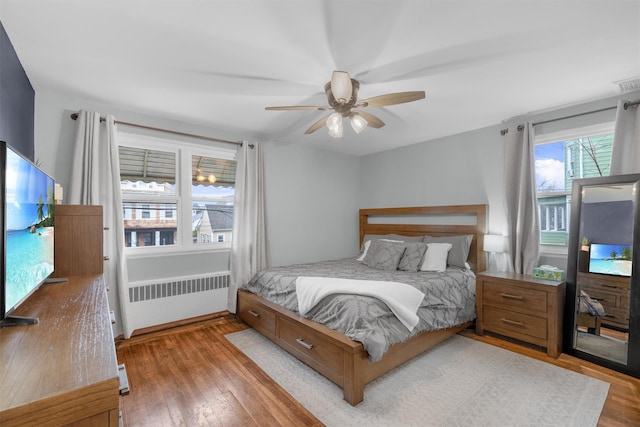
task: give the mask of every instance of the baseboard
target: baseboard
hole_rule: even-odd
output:
[[[179,327],[198,323],[212,320],[230,315],[229,311],[225,310],[225,311],[194,317],[152,326],[134,330],[131,335],[131,338],[138,337]],[[119,334],[115,339],[116,342],[125,340],[123,334]]]

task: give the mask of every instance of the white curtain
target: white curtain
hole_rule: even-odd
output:
[[[504,138],[505,148],[505,196],[508,228],[507,249],[511,264],[509,268],[517,273],[531,274],[533,267],[537,266],[539,258],[539,234],[538,211],[536,196],[534,144],[533,127],[529,122],[519,127],[514,126],[506,131]]]
[[[100,122],[100,114],[95,112],[79,111],[77,121],[77,134],[68,191],[68,204],[103,205],[104,225],[107,229],[104,236],[104,255],[110,259],[104,263],[104,274],[106,282],[110,288],[116,290],[118,307],[111,307],[119,316],[125,338],[129,338],[132,331],[129,326],[127,312],[127,271],[125,254],[124,229],[120,183],[120,177],[116,125],[113,115],[107,116],[103,126]]]
[[[230,265],[230,286],[228,292],[228,311],[236,313],[238,286],[249,281],[259,270],[268,266],[269,258],[266,234],[264,179],[264,167],[263,150],[261,144],[244,142],[238,149],[235,189],[233,226]]]
[[[625,101],[620,100],[617,107],[613,147],[611,158],[610,175],[615,175],[636,173],[640,173],[640,109],[637,105],[631,106],[625,109]]]

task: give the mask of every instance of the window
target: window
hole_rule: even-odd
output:
[[[235,149],[213,149],[209,147],[131,134],[119,133],[119,156],[126,246],[138,250],[158,250],[163,247],[167,250],[212,249],[230,247],[233,218],[233,200],[235,192]],[[220,234],[225,236],[222,241],[211,238]]]
[[[540,231],[540,243],[548,251],[566,252],[569,234],[572,180],[575,179],[609,175],[610,160],[613,143],[613,123],[607,123],[602,125],[586,127],[536,136],[535,154],[535,172]]]

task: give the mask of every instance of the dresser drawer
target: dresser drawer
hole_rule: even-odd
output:
[[[343,353],[339,348],[323,339],[318,335],[303,329],[291,322],[278,316],[278,337],[283,347],[284,348],[327,376],[335,382],[342,383],[343,379],[341,373],[343,370]]]
[[[629,325],[629,310],[620,308],[605,308],[605,316],[602,317],[602,323],[609,324],[620,327],[627,329]]]
[[[238,300],[238,310],[237,312],[239,317],[254,328],[267,335],[273,337],[275,334],[275,315],[271,310],[248,299],[240,297]]]
[[[521,334],[545,340],[547,339],[547,319],[517,312],[495,308],[487,307],[483,313],[485,324],[485,328],[505,335],[513,335],[508,332],[513,332],[517,334]]]
[[[597,288],[590,286],[581,286],[580,290],[584,291],[589,297],[601,303],[605,309],[608,307],[615,307],[619,304],[617,302],[619,297],[618,295],[599,288]]]
[[[629,309],[629,297],[627,296],[621,296],[619,302],[620,302],[619,304],[620,308],[626,311],[630,310]]]
[[[578,273],[578,284],[585,289],[587,287],[600,289],[604,291],[609,291],[613,293],[628,294],[630,287],[630,278],[626,277],[618,277],[587,273]]]
[[[512,309],[521,312],[535,313],[538,312],[544,314],[547,310],[547,293],[539,290],[491,282],[484,282],[483,301],[483,305]]]

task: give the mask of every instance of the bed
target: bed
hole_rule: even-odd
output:
[[[387,334],[383,337],[377,335],[369,339],[349,329],[345,334],[330,327],[336,319],[335,313],[345,311],[343,306],[332,307],[327,311],[316,307],[302,317],[291,295],[290,282],[282,287],[287,290],[275,296],[260,293],[257,282],[265,278],[272,281],[292,274],[329,277],[333,274],[340,276],[341,268],[361,271],[355,277],[361,278],[367,267],[360,267],[362,258],[358,262],[355,258],[295,266],[300,272],[291,273],[285,266],[264,270],[238,291],[237,316],[278,345],[343,388],[344,399],[354,406],[364,399],[364,385],[471,325],[475,314],[462,309],[461,320],[452,325],[437,324],[434,330],[424,330],[424,306],[419,307],[420,318],[413,331],[404,330],[404,335]],[[400,235],[409,239],[429,235],[434,241],[468,235],[470,242],[466,268],[447,268],[446,272],[434,274],[439,280],[468,281],[471,275],[471,283],[475,286],[475,273],[485,269],[485,257],[482,247],[486,224],[486,205],[459,205],[450,206],[364,209],[359,211],[360,233],[360,245],[379,236]],[[368,278],[378,276],[382,280],[399,277],[410,281],[409,273],[390,276],[388,271],[370,269]],[[364,296],[364,300],[349,303],[372,306],[378,311],[384,303],[373,303]],[[387,336],[394,336],[395,341],[382,344],[382,351],[371,344]],[[396,317],[390,314],[388,320],[396,330],[402,330]],[[433,318],[447,318],[450,313],[446,313]],[[322,299],[322,304],[335,299],[331,298]],[[323,319],[316,322],[313,318]]]

